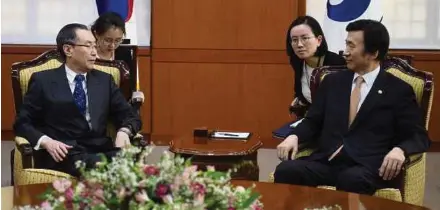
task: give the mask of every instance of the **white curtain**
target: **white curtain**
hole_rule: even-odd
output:
[[[51,45],[55,44],[55,39],[58,32],[64,25],[75,22],[84,24],[91,25],[98,16],[95,0],[1,0],[1,44],[47,44]],[[135,37],[134,42],[141,46],[150,46],[150,0],[135,0],[133,19],[127,25],[127,32],[136,34],[128,34],[129,37]]]
[[[391,38],[391,48],[396,49],[440,49],[440,0],[379,0],[383,17],[382,21],[389,31]],[[325,26],[325,21],[327,13],[326,8],[327,0],[307,0],[307,14],[316,18],[321,24],[324,30],[324,34],[331,33]],[[329,0],[335,5],[345,0]],[[336,52],[345,49],[337,47],[332,49]],[[342,41],[344,41],[346,37],[341,37]]]

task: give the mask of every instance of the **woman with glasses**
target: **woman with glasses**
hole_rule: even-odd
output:
[[[103,60],[115,60],[115,51],[119,46],[122,42],[126,34],[125,22],[120,15],[114,12],[107,12],[101,15],[100,15],[98,19],[92,24],[91,29],[96,39],[97,53],[97,58]],[[131,101],[144,101],[144,96],[143,92],[139,91],[139,86],[138,79],[136,79],[135,90],[132,94]],[[123,60],[125,59],[117,58],[117,60]]]
[[[292,22],[287,31],[286,50],[290,60],[290,63],[294,71],[295,84],[294,88],[295,96],[290,106],[290,114],[294,120],[273,131],[273,137],[283,139],[287,137],[291,132],[301,121],[312,102],[312,98],[310,86],[312,73],[315,68],[323,66],[340,65],[345,65],[345,59],[341,56],[328,50],[327,43],[320,25],[313,17],[307,16],[300,16]]]
[[[312,98],[310,88],[310,80],[313,70],[317,67],[335,65],[345,65],[345,59],[341,56],[328,50],[328,47],[322,30],[317,20],[309,16],[300,16],[291,23],[287,32],[286,49],[288,55],[290,59],[290,63],[295,73],[295,97],[291,104],[291,107],[297,107],[298,104],[304,107],[309,107],[312,102]]]
[[[95,21],[91,27],[91,29],[96,39],[97,43],[97,58],[105,60],[115,60],[115,50],[122,42],[125,35],[126,35],[125,22],[120,15],[114,12],[108,12],[103,14]]]

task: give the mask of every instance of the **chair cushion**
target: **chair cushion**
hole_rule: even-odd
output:
[[[421,104],[422,99],[425,83],[425,82],[423,79],[415,77],[415,76],[407,74],[396,68],[388,68],[386,71],[391,74],[404,81],[410,85],[413,89],[416,96],[416,99],[419,104],[420,106]]]
[[[31,77],[33,73],[43,71],[60,67],[62,64],[60,61],[54,58],[55,59],[51,59],[46,62],[39,65],[26,68],[19,71],[20,85],[22,97],[25,95],[28,89],[28,84]]]

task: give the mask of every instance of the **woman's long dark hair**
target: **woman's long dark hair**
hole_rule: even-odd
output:
[[[316,19],[310,16],[301,16],[297,18],[290,24],[290,25],[287,31],[286,46],[286,50],[287,54],[290,58],[291,65],[292,64],[298,62],[302,62],[302,59],[301,59],[295,54],[291,44],[292,40],[291,39],[290,32],[292,28],[299,25],[304,24],[308,25],[311,29],[315,37],[322,36],[322,40],[320,45],[317,49],[314,55],[317,56],[322,56],[326,54],[328,50],[328,46],[322,29],[320,25]]]

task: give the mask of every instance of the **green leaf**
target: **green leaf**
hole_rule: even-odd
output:
[[[252,192],[248,199],[244,201],[244,202],[239,205],[239,208],[245,209],[251,206],[260,196],[258,193],[254,192]]]

